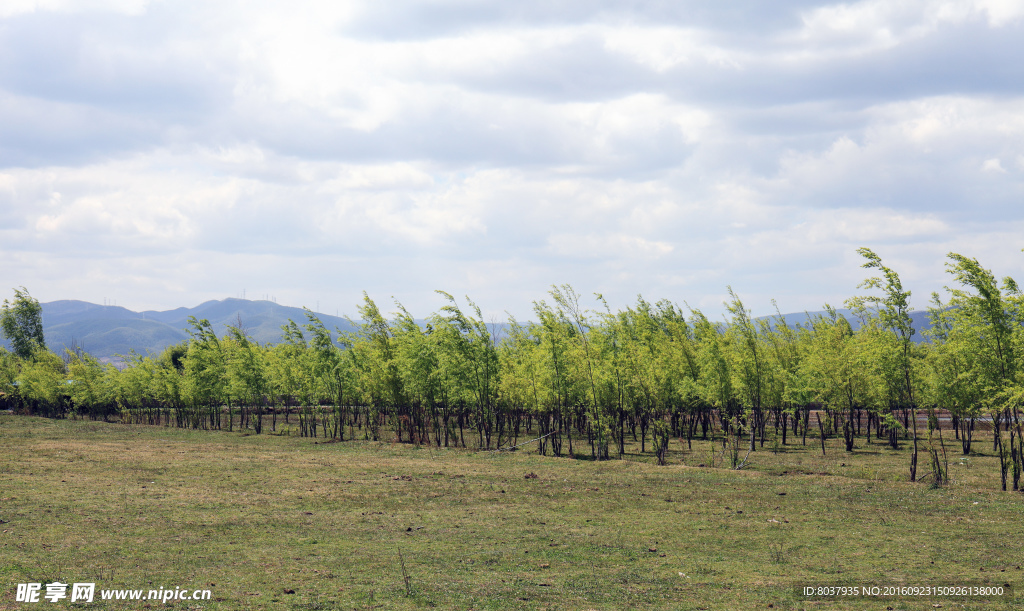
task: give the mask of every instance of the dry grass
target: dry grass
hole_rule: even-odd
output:
[[[772,453],[767,446],[752,454],[747,471],[709,468],[711,444],[699,441],[686,453],[675,443],[666,468],[637,455],[602,463],[523,453],[483,453],[365,442],[313,443],[319,440],[41,419],[0,415],[0,521],[0,608],[36,608],[14,601],[15,584],[30,581],[95,581],[98,588],[186,587],[212,590],[215,601],[172,605],[198,609],[737,609],[828,609],[1015,608],[1024,598],[993,600],[892,599],[804,600],[793,591],[793,585],[888,585],[992,583],[1017,585],[1022,574],[1022,496],[998,491],[998,469],[992,456],[972,456],[964,467],[949,447],[954,483],[942,489],[906,482],[907,454],[864,442],[850,455],[833,439],[824,458],[816,439]],[[95,603],[85,608],[143,608],[143,603]],[[46,601],[39,608],[62,608]]]

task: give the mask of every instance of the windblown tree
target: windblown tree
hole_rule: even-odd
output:
[[[112,365],[104,368],[95,357],[82,353],[72,353],[67,366],[67,378],[70,382],[69,387],[70,397],[76,414],[96,419],[100,417],[107,418],[112,414],[112,403],[111,399],[108,373],[107,369],[113,369]]]
[[[126,367],[114,377],[111,396],[120,411],[122,420],[137,424],[160,424],[160,368],[152,358],[134,353],[125,356]],[[185,416],[179,411],[179,417]]]
[[[986,413],[982,399],[983,394],[976,377],[971,375],[977,355],[970,335],[958,327],[954,333],[954,311],[942,302],[938,294],[933,293],[929,314],[931,325],[926,334],[930,342],[927,358],[929,369],[929,392],[933,403],[949,412],[955,436],[960,440],[962,452],[965,456],[971,454],[976,422]]]
[[[888,334],[879,338],[883,342],[880,356],[884,374],[891,390],[891,406],[890,415],[898,408],[910,411],[913,447],[910,468],[910,481],[916,481],[918,461],[917,410],[914,392],[912,349],[912,337],[915,332],[910,315],[909,299],[912,292],[905,291],[897,273],[883,264],[881,258],[868,248],[859,248],[858,253],[867,260],[861,267],[879,270],[883,276],[869,278],[859,286],[863,289],[880,289],[882,294],[855,297],[848,300],[847,305],[862,315],[874,314],[879,328]],[[887,339],[896,340],[887,343]]]
[[[35,344],[30,357],[22,362],[16,381],[19,393],[23,400],[29,403],[30,411],[50,417],[63,418],[67,412],[69,405],[67,391],[66,367],[63,361],[58,355]]]
[[[364,304],[359,307],[360,321],[356,333],[346,334],[342,341],[349,352],[358,390],[368,404],[369,412],[366,417],[368,432],[374,440],[379,440],[384,420],[389,420],[395,430],[402,431],[399,427],[400,421],[395,411],[396,406],[405,406],[405,392],[391,326],[372,299],[364,292]]]
[[[544,355],[534,326],[527,327],[518,323],[514,317],[510,317],[506,339],[497,345],[500,375],[498,390],[498,404],[521,410],[525,425],[528,430],[533,422],[538,424],[538,453],[546,454],[549,443],[549,437],[557,431],[552,431],[552,416],[548,397],[549,387],[544,380]]]
[[[758,321],[759,332],[765,343],[764,351],[766,355],[768,370],[772,373],[768,381],[767,398],[772,413],[776,437],[781,434],[781,445],[786,445],[788,425],[791,419],[795,422],[797,410],[809,402],[800,372],[802,351],[800,341],[800,335],[789,325],[773,300],[773,304],[776,308],[776,315],[769,318],[763,318]]]
[[[27,289],[14,289],[15,295],[13,303],[5,299],[0,310],[0,329],[4,335],[11,343],[14,354],[19,358],[26,360],[32,358],[34,350],[46,348],[43,330],[42,315],[42,308],[38,301],[31,297]]]
[[[240,424],[242,428],[251,427],[257,435],[262,433],[264,414],[269,385],[265,361],[265,350],[250,338],[241,325],[228,325],[228,338],[223,343],[224,352],[226,357],[225,370],[229,395],[234,398],[239,406],[241,419]]]
[[[556,387],[561,421],[565,426],[560,427],[567,435],[570,456],[574,454],[573,429],[586,434],[593,458],[600,460],[608,457],[611,433],[597,387],[599,353],[591,340],[592,322],[579,303],[579,296],[570,285],[558,287],[553,287],[549,293],[556,305],[550,306],[544,301],[534,303],[534,311],[541,319],[541,332],[551,350],[552,381]]]
[[[440,340],[445,351],[450,355],[461,359],[464,365],[455,378],[460,383],[462,394],[473,407],[473,417],[478,433],[479,447],[489,448],[497,426],[496,399],[499,386],[498,355],[494,336],[483,320],[480,308],[470,300],[468,304],[473,314],[464,313],[453,296],[442,291],[438,291],[449,303],[442,307],[443,316],[434,319],[441,330]]]
[[[731,370],[734,376],[734,384],[744,406],[743,421],[750,435],[749,450],[754,451],[756,439],[759,435],[763,446],[765,430],[764,399],[770,384],[771,372],[767,365],[761,338],[756,325],[739,297],[728,287],[730,299],[725,305],[732,316],[727,327],[726,337],[731,349],[729,353],[732,358]]]
[[[311,370],[307,372],[316,382],[315,386],[322,392],[325,399],[331,402],[333,407],[329,425],[323,427],[326,433],[340,440],[344,440],[344,425],[350,421],[349,406],[354,394],[354,383],[349,361],[345,359],[330,332],[315,313],[307,309],[306,315],[309,322],[304,326],[311,335],[308,354]]]
[[[158,386],[156,392],[157,397],[165,411],[165,418],[170,410],[179,410],[182,406],[182,381],[185,370],[185,361],[188,351],[188,341],[167,347],[155,360],[157,366],[156,377],[154,381]],[[115,368],[107,366],[107,371]]]
[[[846,452],[852,452],[854,444],[855,423],[860,423],[857,411],[862,404],[863,367],[857,357],[853,329],[847,320],[826,303],[826,314],[816,316],[810,321],[811,341],[804,365],[810,389],[816,402],[826,407],[841,420]]]
[[[291,409],[298,405],[308,405],[314,401],[316,385],[313,374],[312,355],[309,346],[300,326],[294,320],[289,320],[287,324],[282,326],[282,341],[270,349],[267,354],[269,383],[273,404],[284,409],[285,423],[290,424]],[[276,410],[271,426],[276,429]]]
[[[473,424],[473,400],[469,386],[470,369],[464,358],[463,341],[459,328],[451,324],[447,317],[437,313],[431,317],[430,341],[436,360],[437,391],[441,414],[444,424],[446,444],[453,440],[456,445],[467,447],[465,439],[465,429]]]
[[[408,403],[405,413],[411,442],[431,444],[431,435],[438,446],[444,434],[440,422],[448,422],[442,413],[446,406],[442,403],[441,374],[439,370],[437,337],[429,324],[425,330],[403,305],[397,304],[399,309],[393,327],[399,370]]]
[[[660,332],[654,319],[650,304],[640,298],[635,308],[628,308],[616,316],[609,313],[602,328],[607,339],[604,343],[609,346],[607,359],[609,373],[608,377],[614,391],[611,419],[616,425],[613,429],[620,457],[625,452],[625,426],[628,418],[634,439],[637,426],[640,430],[641,453],[645,451],[648,432],[652,432],[656,452],[659,456],[659,462],[663,462],[669,430],[664,421],[667,403],[664,369],[666,363],[660,357]]]
[[[560,308],[550,306],[545,300],[534,302],[534,312],[540,321],[534,327],[542,358],[542,370],[546,384],[545,403],[552,419],[552,429],[557,432],[551,437],[552,447],[556,455],[561,455],[563,442],[567,443],[567,450],[570,456],[574,455],[573,430],[580,416],[578,408],[584,401],[582,383],[578,366],[580,360],[574,353],[579,352],[578,331]]]
[[[687,321],[681,310],[675,304],[663,299],[657,303],[657,320],[665,335],[663,355],[666,368],[673,373],[673,399],[678,409],[678,423],[680,430],[676,431],[677,436],[686,435],[688,447],[692,449],[692,440],[696,435],[697,428],[700,427],[702,439],[707,439],[708,430],[712,427],[710,406],[701,395],[699,382],[701,373],[696,340],[693,328]]]
[[[950,253],[947,269],[963,288],[951,289],[950,309],[952,321],[948,342],[954,346],[964,346],[972,357],[967,363],[966,377],[977,391],[977,397],[992,418],[994,433],[993,446],[1001,458],[1002,487],[1006,491],[1008,472],[1012,471],[1013,489],[1018,490],[1022,471],[1021,426],[1019,415],[1022,393],[1018,364],[1022,332],[1018,309],[1014,307],[1020,296],[1019,288],[1012,278],[1006,277],[1001,288],[991,272],[983,268],[976,259],[968,258],[956,253]],[[1010,433],[1009,448],[1004,443],[1002,431]]]
[[[613,332],[617,346],[614,356],[618,363],[613,370],[618,402],[625,405],[621,412],[628,416],[634,440],[636,425],[640,427],[641,452],[646,451],[645,440],[649,429],[659,463],[664,464],[670,438],[686,435],[688,445],[703,414],[703,404],[696,386],[699,372],[691,330],[680,310],[672,302],[662,301],[653,305],[639,296],[636,306],[614,315],[609,312],[606,323],[600,327],[605,335]],[[624,452],[625,436],[620,419],[617,438],[620,444],[620,454]]]
[[[220,341],[208,320],[190,316],[188,320],[191,326],[188,350],[184,360],[184,370],[181,388],[182,401],[187,405],[187,409],[177,410],[178,425],[199,428],[203,422],[207,422],[211,428],[221,428],[221,407],[227,398],[226,361],[224,351]],[[228,430],[233,430],[233,409],[229,401],[228,406]]]
[[[730,459],[730,464],[734,469],[740,465],[739,446],[741,436],[744,431],[742,422],[743,408],[737,396],[729,354],[729,345],[722,325],[712,323],[699,309],[693,309],[691,320],[694,331],[695,347],[695,354],[700,374],[697,383],[701,398],[711,409],[717,412],[723,435],[723,448]]]
[[[16,381],[20,367],[20,359],[15,355],[0,346],[0,408],[6,409],[15,407],[17,402]]]

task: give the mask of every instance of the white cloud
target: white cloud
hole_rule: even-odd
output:
[[[955,0],[863,0],[856,2],[831,4],[810,10],[802,14],[802,27],[796,35],[797,39],[811,45],[846,49],[857,53],[891,47],[934,34],[940,27],[961,24],[984,17],[985,21],[992,27],[1004,27],[1024,18],[1024,4],[1016,0],[975,0],[966,2]]]
[[[972,3],[975,10],[984,11],[987,15],[989,24],[995,27],[1004,27],[1019,21],[1024,17],[1024,4],[1017,0],[976,0]]]
[[[138,15],[144,13],[151,0],[5,0],[0,6],[0,19],[23,14],[38,12],[63,13],[79,13],[99,11],[129,15]]]
[[[808,239],[818,244],[832,243],[859,244],[899,241],[905,242],[946,237],[950,232],[950,225],[930,214],[920,214],[904,213],[882,208],[840,210],[825,212],[817,212],[812,215],[812,219],[799,228],[806,233]]]
[[[892,208],[939,210],[968,212],[963,200],[977,199],[980,193],[992,204],[1008,206],[1024,184],[1019,178],[1014,179],[1013,189],[991,193],[977,170],[1001,173],[1003,169],[998,158],[991,158],[993,150],[1012,158],[1024,152],[1024,100],[983,101],[966,98],[942,97],[881,105],[864,111],[868,126],[854,135],[840,135],[821,150],[792,150],[781,156],[778,174],[764,183],[776,202],[797,200],[818,207],[881,206]],[[1016,214],[1015,209],[1005,208],[1005,214]]]
[[[147,305],[172,307],[248,289],[307,304],[317,299],[351,309],[363,288],[383,297],[394,294],[417,312],[431,307],[435,287],[473,296],[497,313],[506,308],[523,318],[548,285],[570,281],[583,292],[600,289],[616,305],[630,302],[637,292],[716,308],[727,283],[764,308],[772,295],[797,310],[850,294],[860,277],[855,247],[886,247],[915,280],[941,285],[941,259],[948,248],[1006,263],[1011,257],[991,244],[997,235],[1011,245],[1024,189],[1024,78],[1010,58],[1019,55],[1024,6],[1019,2],[910,0],[751,6],[740,17],[730,8],[531,2],[512,5],[408,1],[390,5],[320,2],[301,5],[39,0],[4,3],[0,15],[14,25],[0,31],[0,252],[0,286],[27,286],[49,298],[104,296],[115,289],[138,294]]]
[[[704,40],[704,32],[692,28],[624,26],[626,27],[603,27],[601,35],[608,50],[626,55],[638,63],[656,72],[663,73],[679,65],[695,61],[702,61],[714,66],[737,69],[741,68],[741,62],[734,52]]]
[[[673,251],[673,246],[666,242],[649,240],[638,236],[621,234],[581,235],[569,233],[561,233],[548,236],[548,244],[550,252],[561,257],[575,258],[614,259],[624,263],[637,259],[654,259],[662,257]]]
[[[993,159],[988,159],[983,162],[981,168],[982,172],[1005,173],[1007,172],[1002,166],[1000,159],[996,158],[991,158]]]

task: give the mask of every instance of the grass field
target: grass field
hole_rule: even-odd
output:
[[[750,455],[750,467],[741,471],[696,466],[711,463],[709,442],[695,442],[693,452],[676,451],[662,468],[636,456],[600,463],[526,453],[483,453],[371,442],[318,443],[312,439],[0,415],[0,609],[56,609],[76,606],[65,602],[15,603],[17,583],[95,582],[97,589],[210,589],[213,600],[168,603],[178,609],[927,609],[1011,609],[1023,606],[1022,590],[1003,598],[865,597],[803,598],[795,586],[1021,585],[1024,560],[1024,496],[1000,491],[996,458],[977,454],[962,462],[950,446],[952,485],[937,489],[907,482],[908,454],[860,439],[850,455],[833,439],[824,458],[816,438],[773,454],[767,447]],[[158,608],[161,602],[96,602],[78,608]],[[984,452],[992,447],[980,438],[975,445]]]

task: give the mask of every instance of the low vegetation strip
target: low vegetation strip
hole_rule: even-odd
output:
[[[998,491],[998,456],[981,453],[951,464],[949,483],[941,488],[906,481],[907,446],[894,451],[885,440],[861,441],[848,453],[841,437],[827,440],[824,454],[816,443],[753,452],[744,471],[703,466],[715,445],[699,440],[665,456],[666,467],[629,446],[620,461],[573,460],[523,451],[500,453],[372,441],[323,443],[324,439],[0,415],[0,609],[35,608],[15,601],[17,583],[90,582],[98,589],[154,589],[170,585],[211,591],[211,600],[173,602],[177,609],[820,609],[1020,608],[1021,596],[985,599],[901,597],[803,598],[800,586],[1016,585],[1022,577],[1021,498]],[[137,609],[144,603],[112,600],[74,608]],[[72,608],[66,601],[38,603],[44,608]]]

